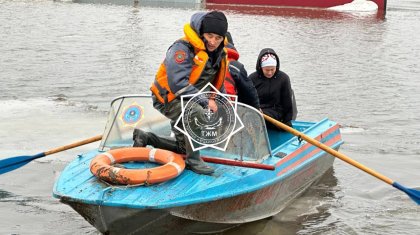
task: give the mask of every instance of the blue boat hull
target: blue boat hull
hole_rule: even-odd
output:
[[[233,197],[196,205],[184,206],[165,209],[141,209],[95,205],[75,201],[70,198],[62,197],[60,201],[70,206],[81,215],[100,232],[108,234],[184,234],[217,232],[232,228],[240,224],[265,218],[279,213],[309,188],[312,184],[316,183],[327,170],[332,167],[334,157],[325,155],[320,157],[300,171],[291,175],[284,180],[257,191]],[[211,219],[216,218],[221,221],[229,221],[229,223],[215,222],[203,222]]]
[[[263,164],[275,166],[274,171],[217,164],[211,164],[215,169],[215,173],[211,176],[195,174],[187,169],[175,179],[155,185],[128,187],[108,184],[93,176],[89,169],[90,162],[103,148],[79,156],[66,167],[55,184],[53,195],[62,202],[69,205],[101,232],[107,234],[180,234],[214,232],[221,231],[243,223],[251,222],[272,216],[280,212],[314,183],[333,165],[334,157],[312,145],[288,133],[265,129],[264,119],[257,110],[244,106],[237,110],[246,127],[233,137],[226,151],[202,151],[203,154],[232,159],[238,158]],[[317,123],[293,121],[294,128],[337,150],[343,142],[341,136],[338,123],[325,119]],[[108,136],[118,136],[116,140],[104,141],[100,146],[122,147],[131,145],[123,132],[113,133],[114,127],[123,127],[116,117],[110,123],[114,126],[105,128],[109,132]],[[124,103],[132,105],[133,99],[147,107],[146,101],[131,97],[127,101],[122,100],[113,110],[118,110],[117,114],[110,115],[118,116],[119,111],[124,111]],[[126,167],[151,167],[143,163],[128,163]],[[169,125],[158,125],[154,121],[152,127]],[[162,131],[161,127],[153,131]],[[155,121],[155,114],[151,115]],[[132,130],[128,130],[128,137]]]

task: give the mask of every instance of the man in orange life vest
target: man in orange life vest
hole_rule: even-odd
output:
[[[243,64],[238,61],[239,55],[235,47],[231,35],[228,31],[226,36],[228,43],[226,47],[228,56],[229,64],[228,71],[225,80],[224,84],[227,94],[233,95],[237,95],[239,102],[249,105],[260,111],[260,105],[258,95],[256,90],[252,81],[248,76]]]
[[[210,83],[220,91],[224,91],[223,85],[227,67],[227,59],[224,41],[228,26],[227,20],[224,14],[218,11],[213,11],[209,12],[200,12],[192,15],[190,23],[184,26],[184,37],[174,42],[168,50],[166,56],[157,73],[155,79],[151,87],[153,104],[156,109],[171,120],[172,131],[174,132],[176,141],[170,139],[157,136],[155,134],[137,129],[133,132],[134,147],[150,145],[155,147],[170,150],[179,153],[187,153],[186,163],[188,168],[199,174],[212,174],[215,170],[204,162],[200,156],[199,151],[193,151],[188,139],[179,131],[174,126],[177,120],[182,113],[181,98],[182,95],[189,95],[198,93],[204,86]],[[206,108],[217,112],[217,106],[214,100],[209,99],[199,104],[194,112],[198,113],[203,112]]]

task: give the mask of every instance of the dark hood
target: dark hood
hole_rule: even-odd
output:
[[[276,65],[277,70],[275,75],[273,76],[276,76],[280,68],[280,61],[278,56],[275,51],[271,48],[265,48],[261,50],[259,55],[257,59],[256,68],[257,73],[261,76],[264,76],[262,70],[261,65],[261,61],[262,57],[266,54],[273,54],[275,57],[277,61],[277,67]]]
[[[194,14],[191,17],[190,21],[190,25],[194,30],[197,34],[198,35],[201,37],[200,32],[201,25],[204,17],[207,13],[205,12],[198,12]]]

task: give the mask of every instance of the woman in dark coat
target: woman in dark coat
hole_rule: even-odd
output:
[[[270,48],[264,48],[259,54],[256,65],[256,71],[248,76],[253,82],[259,96],[260,106],[263,113],[287,125],[292,126],[291,121],[296,118],[297,111],[292,88],[289,77],[286,73],[280,70],[280,61],[278,56],[274,50]],[[272,124],[267,122],[266,122],[268,128],[279,129]]]

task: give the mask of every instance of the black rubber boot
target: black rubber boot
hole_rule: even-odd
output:
[[[199,151],[193,151],[191,146],[188,140],[186,140],[186,158],[185,162],[187,166],[187,168],[195,172],[195,173],[200,174],[210,175],[214,173],[214,168],[208,165],[201,159]]]
[[[133,138],[134,142],[133,147],[145,147],[146,145],[150,145],[156,148],[167,150],[178,153],[182,154],[186,153],[184,149],[179,147],[179,145],[176,140],[158,136],[153,133],[144,131],[139,129],[135,129],[133,134]]]
[[[139,129],[135,129],[133,133],[133,140],[134,142],[133,147],[144,147],[148,145],[148,139],[146,134],[147,133]]]
[[[183,152],[180,151],[177,143],[175,139],[171,139],[163,137],[158,136],[153,133],[149,132],[147,132],[148,142],[151,145],[156,148],[164,149],[167,150],[178,153],[185,153],[185,151]]]

